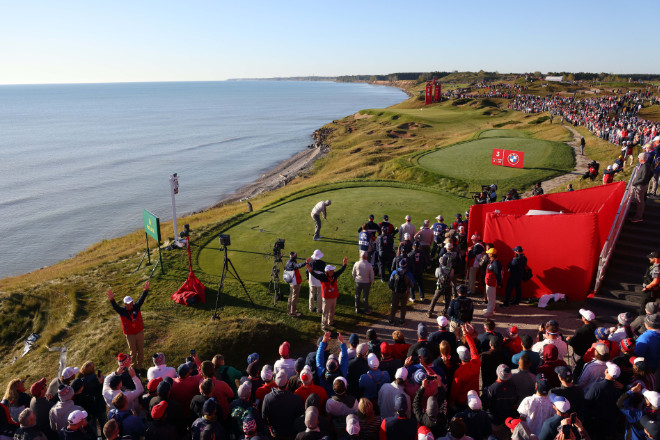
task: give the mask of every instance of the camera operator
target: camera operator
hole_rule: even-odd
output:
[[[488,203],[488,199],[487,194],[485,191],[480,191],[482,192],[474,193],[472,197],[475,202],[475,204],[484,204]]]
[[[301,313],[297,311],[297,306],[302,280],[299,269],[306,266],[306,262],[297,263],[297,252],[291,251],[289,255],[290,257],[285,266],[285,272],[292,272],[291,280],[289,283],[291,292],[288,299],[287,308],[288,315],[296,318],[301,316]]]

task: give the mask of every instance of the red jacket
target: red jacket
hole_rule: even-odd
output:
[[[407,353],[411,345],[407,343],[395,343],[393,344],[388,344],[391,350],[393,358],[398,359],[405,361],[406,357],[407,357]]]
[[[122,324],[122,330],[125,335],[134,335],[144,330],[144,326],[141,314],[141,307],[146,298],[148,291],[144,290],[138,301],[134,303],[133,308],[130,312],[124,307],[120,307],[115,301],[114,299],[109,302],[113,308],[120,316]]]
[[[620,354],[620,349],[619,344],[608,340],[600,340],[592,344],[591,348],[586,351],[583,357],[585,363],[591,362],[595,357],[595,348],[597,344],[601,343],[605,345],[609,348],[609,360],[613,359]]]
[[[227,383],[223,381],[213,378],[214,387],[212,396],[215,398],[222,410],[223,418],[226,418],[229,414],[229,404],[234,398],[234,393]]]
[[[455,372],[449,400],[450,405],[463,404],[467,404],[467,393],[471,390],[479,390],[480,369],[481,363],[477,348],[471,335],[467,334],[465,336],[470,350],[471,358],[469,362],[461,364]]]
[[[199,389],[199,385],[203,378],[204,377],[200,374],[193,376],[189,376],[183,379],[179,378],[175,378],[171,390],[170,398],[178,402],[181,406],[185,417],[188,418],[190,414],[190,405],[192,398],[196,395],[200,394]]]
[[[319,397],[320,401],[319,410],[321,414],[325,413],[326,404],[328,397],[326,390],[321,386],[312,383],[308,386],[302,385],[295,390],[294,394],[298,395],[302,400],[304,405],[308,396],[314,393]]]

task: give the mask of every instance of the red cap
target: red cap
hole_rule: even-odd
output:
[[[386,342],[382,342],[380,346],[381,355],[390,355],[392,354],[391,345]]]
[[[521,419],[516,419],[512,417],[508,417],[505,421],[505,425],[509,428],[513,430],[521,421]]]
[[[163,377],[158,377],[153,379],[152,379],[148,382],[147,386],[147,390],[150,392],[155,393],[157,390],[158,385],[163,381]]]
[[[625,339],[621,340],[620,345],[623,352],[628,353],[634,351],[635,347],[635,340],[630,338]]]
[[[289,352],[290,344],[286,341],[282,343],[279,348],[279,352],[280,356],[288,356],[289,354]]]
[[[151,411],[151,415],[154,420],[158,420],[162,418],[165,414],[168,405],[166,401],[161,401],[161,402],[154,406]]]
[[[518,327],[516,326],[512,326],[510,329],[510,334],[517,334],[518,332]]]
[[[47,382],[46,378],[43,378],[31,385],[30,389],[30,393],[34,396],[39,396],[45,387]]]
[[[125,362],[129,357],[128,355],[123,353],[119,353],[118,356],[118,362],[121,363]]]

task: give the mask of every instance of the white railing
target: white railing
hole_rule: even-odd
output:
[[[626,218],[629,210],[632,192],[632,187],[631,183],[635,176],[638,168],[636,166],[629,180],[621,202],[609,233],[600,255],[593,293],[597,294],[600,288],[614,248]]]

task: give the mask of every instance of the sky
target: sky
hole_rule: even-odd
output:
[[[84,83],[160,81],[209,81],[248,77],[327,76],[427,71],[478,71],[521,72],[578,71],[618,73],[660,73],[657,26],[647,18],[659,16],[660,2],[656,0],[630,2],[557,0],[542,2],[533,0],[408,2],[351,0],[319,1],[270,1],[252,0],[225,1],[115,0],[111,1],[81,0],[0,0],[0,84]]]

